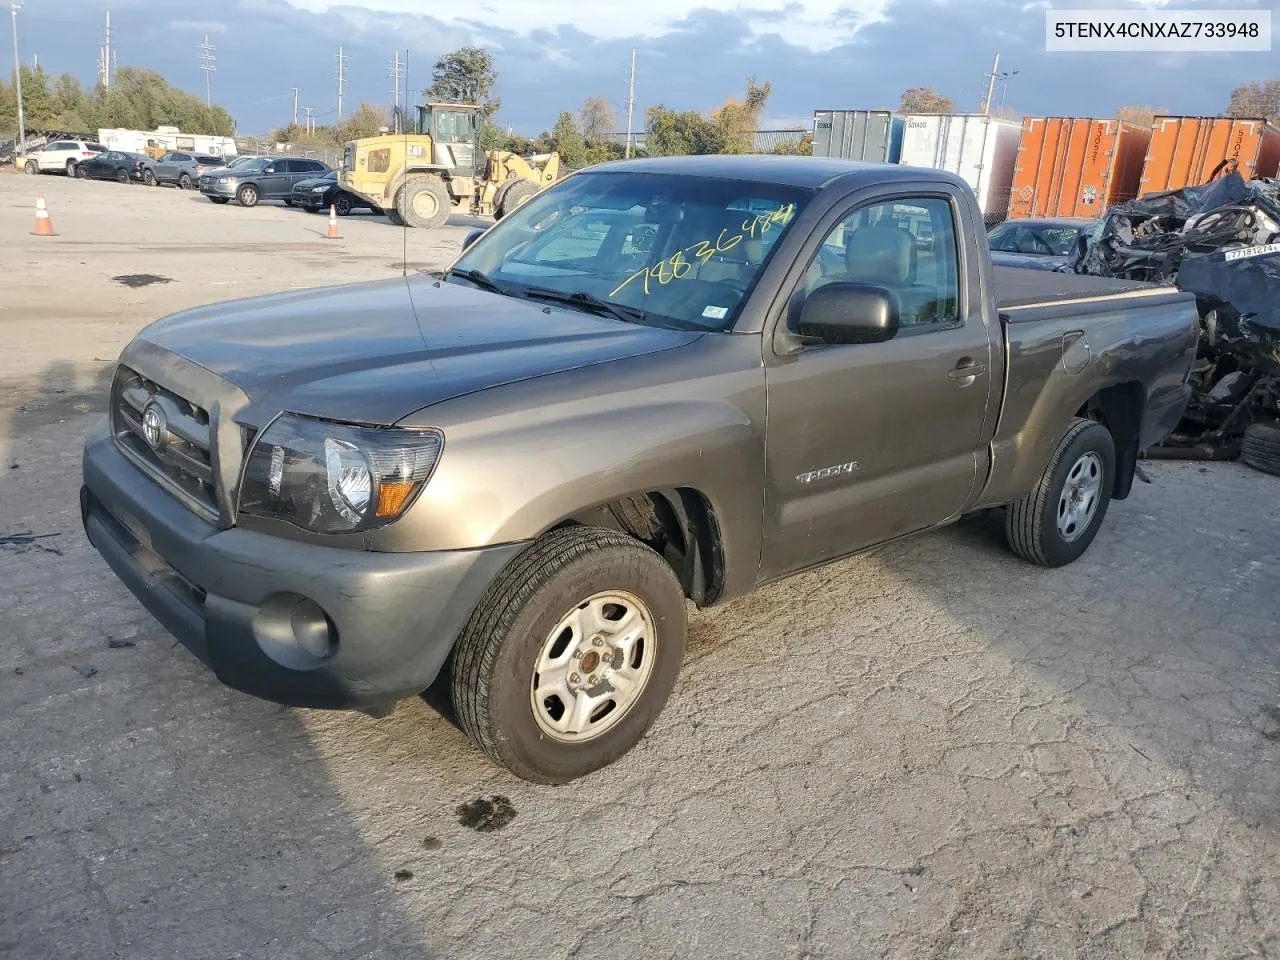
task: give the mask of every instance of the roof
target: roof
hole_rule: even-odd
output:
[[[923,174],[929,178],[964,185],[960,178],[940,170],[926,170],[899,165],[799,156],[750,155],[704,155],[647,158],[612,162],[589,168],[593,172],[625,172],[693,176],[762,182],[816,190],[838,179],[847,178],[853,181],[877,182],[914,180]]]

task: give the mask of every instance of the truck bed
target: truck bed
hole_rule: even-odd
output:
[[[1067,273],[998,266],[993,269],[997,307],[1001,312],[1015,310],[1020,311],[1086,301],[1166,295],[1176,291],[1172,288],[1133,281]]]

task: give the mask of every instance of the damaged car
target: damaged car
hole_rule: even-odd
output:
[[[1070,268],[1077,273],[1175,285],[1196,295],[1203,333],[1192,375],[1193,399],[1180,425],[1149,456],[1204,459],[1242,459],[1261,470],[1280,475],[1280,180],[1246,180],[1231,170],[1206,184],[1143,197],[1111,208],[1096,231],[1080,247]]]

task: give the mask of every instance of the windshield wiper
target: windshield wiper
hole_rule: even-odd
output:
[[[530,298],[548,300],[572,306],[584,307],[605,314],[622,321],[632,323],[644,323],[647,315],[643,310],[607,301],[585,291],[580,291],[569,293],[548,288],[529,287],[523,292]]]
[[[453,269],[446,272],[445,276],[456,276],[468,281],[481,288],[502,295],[510,295],[510,291],[480,271],[472,269]]]

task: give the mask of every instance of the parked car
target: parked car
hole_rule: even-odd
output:
[[[993,227],[987,235],[993,263],[997,266],[1020,267],[1043,270],[1055,270],[1066,265],[1076,250],[1080,239],[1096,226],[1098,220],[1067,218],[1050,219],[1029,219],[1007,220]]]
[[[321,161],[304,158],[282,157],[258,157],[232,167],[227,167],[204,174],[199,179],[200,192],[215,203],[225,204],[234,198],[241,206],[252,207],[264,200],[291,200],[293,187],[296,183],[327,172],[330,168]]]
[[[23,165],[26,173],[32,175],[39,173],[60,172],[74,178],[80,163],[106,151],[106,147],[96,142],[77,140],[59,140],[47,144],[40,150],[26,154]]]
[[[1174,427],[1185,406],[1200,327],[1194,296],[1174,288],[1066,274],[992,268],[977,200],[962,178],[940,171],[804,157],[697,156],[613,163],[576,171],[485,230],[477,230],[445,273],[286,293],[190,310],[147,325],[121,353],[109,393],[109,418],[85,442],[81,507],[87,537],[144,605],[227,685],[284,704],[385,714],[447,672],[460,725],[489,756],[527,780],[560,783],[602,767],[632,748],[659,715],[683,664],[687,603],[715,605],[782,578],[979,511],[1000,510],[1010,549],[1030,563],[1056,568],[1081,557],[1101,528],[1111,500],[1130,496],[1139,453]],[[923,250],[898,223],[926,221],[933,244]],[[821,247],[842,252],[836,263],[818,258]]]
[[[105,151],[88,160],[81,161],[78,165],[78,176],[88,179],[112,179],[122,183],[141,182],[151,158],[135,153],[119,151]]]
[[[200,176],[224,166],[224,159],[217,156],[184,152],[169,152],[149,164],[143,175],[143,181],[149,185],[176,184],[180,189],[187,190],[194,189]]]
[[[347,216],[356,208],[368,209],[378,213],[383,211],[364,198],[346,191],[338,182],[337,171],[331,170],[319,177],[300,181],[294,185],[291,198],[284,201],[289,205],[296,206],[313,213],[327,210],[332,206],[338,216]]]

